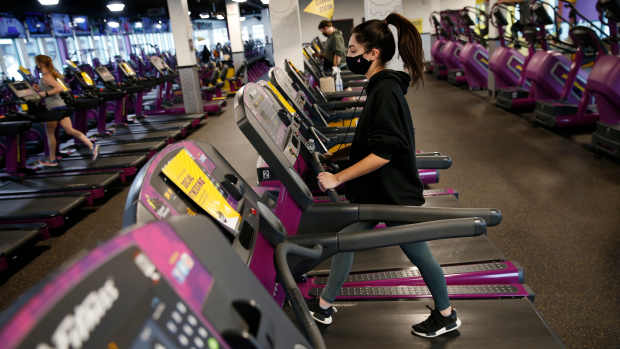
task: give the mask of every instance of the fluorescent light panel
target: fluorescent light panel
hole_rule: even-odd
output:
[[[59,2],[59,0],[38,0],[41,5],[46,6],[54,6],[58,4]]]
[[[117,1],[114,1],[107,4],[107,8],[112,12],[122,12],[124,9],[125,8],[125,4],[121,2]]]

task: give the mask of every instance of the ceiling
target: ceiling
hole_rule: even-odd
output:
[[[95,18],[106,18],[118,16],[123,16],[134,18],[145,16],[156,17],[167,17],[167,4],[166,0],[122,0],[126,5],[125,10],[121,13],[112,13],[105,7],[109,0],[61,0],[58,6],[41,6],[37,0],[0,0],[2,3],[2,12],[9,12],[19,17],[28,12],[60,13],[77,14],[84,15]],[[225,0],[188,0],[188,3],[192,19],[199,19],[199,14],[205,12],[225,14]],[[266,6],[262,4],[260,0],[248,0],[244,3],[240,3],[240,9],[241,15],[257,14]]]

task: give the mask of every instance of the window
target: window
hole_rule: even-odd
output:
[[[108,51],[105,42],[105,37],[103,36],[94,36],[93,39],[93,43],[95,55],[100,61],[101,63],[105,64],[109,59]]]
[[[78,39],[79,48],[81,59],[83,63],[91,63],[92,61],[92,57],[93,51],[89,38],[85,36],[79,36]]]
[[[3,60],[2,69],[7,76],[17,80],[21,80],[21,76],[18,72],[20,64],[17,51],[14,40],[10,39],[0,39],[0,54]]]
[[[223,45],[229,41],[228,36],[228,32],[226,27],[222,27],[224,28],[218,28],[214,29],[213,38],[214,36],[214,42],[215,46],[218,42],[219,43]]]
[[[67,58],[72,61],[76,62],[80,60],[80,58],[78,54],[77,49],[75,42],[75,40],[71,37],[67,37],[65,40],[66,45],[67,49]],[[66,62],[62,62],[64,66]]]
[[[55,39],[53,38],[43,38],[42,41],[43,48],[44,50],[44,54],[48,55],[52,59],[55,66],[58,69],[63,66],[63,62],[61,62],[62,59],[58,50],[57,43]]]
[[[259,24],[257,25],[253,25],[252,28],[252,35],[254,40],[259,40],[257,41],[265,42],[265,37],[264,26],[263,24]]]
[[[245,27],[245,25],[242,29],[242,39],[243,41],[247,41],[250,40],[250,36],[249,34],[248,27]]]
[[[35,61],[34,63],[35,56],[39,55],[42,51],[39,46],[36,39],[31,39],[30,41],[26,41],[25,44],[25,49],[24,58],[25,60],[24,65],[32,71],[34,71],[35,65]]]

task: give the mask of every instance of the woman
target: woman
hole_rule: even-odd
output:
[[[59,123],[68,135],[77,138],[87,146],[91,151],[93,160],[98,159],[99,146],[94,144],[81,132],[72,127],[72,122],[69,116],[67,107],[60,95],[63,91],[63,87],[58,83],[57,79],[61,79],[62,75],[56,70],[50,57],[45,55],[39,55],[35,57],[35,63],[42,75],[40,82],[40,87],[35,86],[41,96],[44,100],[46,111],[38,114],[39,121],[45,122],[49,153],[49,159],[37,162],[39,167],[56,167],[59,165],[56,157],[56,151],[57,141],[55,132]]]
[[[323,190],[332,189],[345,184],[347,198],[353,203],[405,205],[418,206],[424,204],[423,189],[416,166],[414,129],[409,107],[405,98],[408,86],[423,80],[423,54],[420,34],[408,20],[400,15],[392,13],[384,20],[372,20],[363,23],[354,28],[349,44],[346,60],[349,68],[353,73],[366,75],[369,80],[367,88],[367,101],[360,117],[350,152],[351,166],[335,174],[323,172],[318,175],[319,186]],[[430,338],[455,330],[460,326],[460,321],[449,301],[446,283],[442,270],[432,255],[426,242],[401,245],[401,249],[418,268],[434,299],[435,307],[425,321],[412,326],[414,334]],[[353,260],[353,253],[342,253],[333,257],[329,280],[320,297],[309,304],[311,313],[315,320],[327,325],[331,324],[334,311],[333,303],[350,271]],[[397,222],[387,222],[389,226]]]

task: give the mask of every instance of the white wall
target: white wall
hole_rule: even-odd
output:
[[[334,0],[335,6],[335,10],[333,20],[348,19],[353,19],[354,23],[354,26],[360,24],[364,15],[363,0]],[[325,19],[325,18],[312,14],[303,12],[304,9],[312,0],[299,0],[299,5],[302,33],[302,42],[310,42],[315,36],[321,36],[323,41],[324,39],[318,29],[318,25],[320,21]]]

